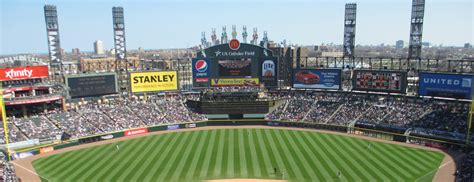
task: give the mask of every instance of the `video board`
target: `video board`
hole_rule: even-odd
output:
[[[117,93],[117,82],[115,73],[107,73],[103,74],[79,75],[72,75],[66,77],[66,83],[69,88],[69,95],[73,98],[97,96],[112,94]]]
[[[296,70],[293,76],[293,87],[296,88],[322,89],[333,89],[337,90],[342,88],[341,81],[341,69],[302,69],[300,70]]]
[[[251,65],[252,60],[248,59],[244,59],[246,60],[218,60],[219,72],[219,77],[248,77],[252,75],[251,68],[252,63]]]
[[[277,57],[274,57],[272,51],[263,47],[256,45],[244,43],[239,43],[237,39],[235,39],[228,43],[212,46],[197,52],[196,57],[192,59],[193,84],[193,88],[199,89],[212,87],[229,86],[251,86],[278,87],[278,61]]]
[[[474,75],[456,74],[438,73],[421,72],[419,75],[419,85],[418,94],[422,96],[444,97],[448,98],[467,99],[472,99],[472,80]]]
[[[352,83],[352,89],[355,90],[369,91],[384,92],[406,93],[407,77],[407,73],[402,71],[387,71],[365,70],[354,70],[353,74]]]

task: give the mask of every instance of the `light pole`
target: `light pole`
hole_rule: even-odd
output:
[[[4,131],[5,141],[7,149],[8,160],[11,161],[10,149],[9,142],[9,138],[8,133],[9,135],[7,120],[6,116],[6,112],[5,105],[3,99],[3,84],[0,80],[0,102],[1,116],[3,123]]]
[[[473,112],[474,106],[474,96],[471,101],[471,104],[469,109],[468,122],[468,128],[466,138],[466,144],[467,148],[469,148],[471,143],[470,137],[472,125],[472,115],[474,111]],[[474,95],[473,93],[472,95]]]
[[[185,65],[181,65],[182,71],[181,78],[182,88],[183,92],[186,88],[185,89],[186,82],[186,78],[185,73],[186,75],[185,69]]]

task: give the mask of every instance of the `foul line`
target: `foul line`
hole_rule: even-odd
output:
[[[22,166],[23,165],[20,165],[17,163],[13,161],[12,163],[17,164],[14,166],[18,166],[31,173],[34,174],[40,178],[41,179],[39,180],[44,179],[48,181],[52,181],[50,180],[49,179],[42,176],[35,172],[30,170],[30,169],[27,168]]]
[[[439,169],[440,169],[449,164],[453,162],[458,160],[460,158],[465,156],[465,154],[462,154],[462,155],[455,157],[457,158],[452,159],[449,161],[441,165],[436,169],[435,169],[420,177],[415,180],[417,181],[421,178],[423,178],[428,175],[436,171],[436,173],[434,175],[432,180],[434,180],[434,179],[439,171]],[[445,153],[445,157],[449,156],[449,154]]]

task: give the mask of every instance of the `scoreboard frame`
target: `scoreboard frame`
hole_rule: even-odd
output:
[[[66,86],[70,87],[68,92],[70,97],[73,98],[93,97],[95,97],[105,95],[109,95],[118,93],[118,86],[117,77],[116,73],[99,73],[95,74],[88,74],[70,75],[66,76],[65,79]],[[113,92],[95,93],[94,94],[90,93],[79,95],[72,95],[71,92],[70,82],[69,79],[77,79],[89,77],[99,77],[102,76],[113,76],[114,78],[114,82],[113,84],[115,88],[115,91]]]
[[[352,81],[351,79],[352,85],[352,90],[363,91],[383,92],[392,93],[404,93],[404,95],[407,91],[407,72],[405,71],[382,70],[353,70]],[[362,72],[365,72],[375,74],[400,74],[400,80],[399,78],[400,83],[399,88],[400,89],[394,90],[379,88],[365,88],[357,87],[357,75]]]

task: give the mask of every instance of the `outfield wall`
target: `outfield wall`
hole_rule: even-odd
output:
[[[192,128],[210,126],[228,126],[251,125],[262,125],[280,127],[311,128],[316,129],[327,130],[357,135],[361,135],[395,141],[401,142],[412,143],[439,148],[445,148],[454,146],[459,147],[465,147],[462,141],[452,140],[443,140],[439,138],[435,138],[428,136],[413,136],[398,132],[393,132],[376,130],[365,128],[335,125],[317,123],[303,122],[277,121],[269,121],[261,119],[245,119],[243,120],[222,120],[202,121],[186,123],[163,125],[139,128],[135,128],[111,133],[101,134],[64,141],[59,144],[54,144],[42,145],[17,151],[11,155],[13,160],[20,158],[24,158],[35,155],[61,149],[88,143],[124,137],[140,135],[148,133],[169,130],[176,130],[188,128]]]

